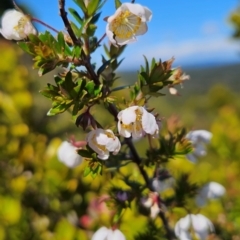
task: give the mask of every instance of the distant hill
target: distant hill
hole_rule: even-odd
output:
[[[204,93],[208,91],[210,87],[216,84],[222,84],[227,86],[231,89],[236,92],[240,91],[240,64],[236,64],[232,65],[228,65],[202,68],[183,68],[183,70],[186,74],[190,75],[190,80],[185,83],[183,88],[180,92],[186,92],[191,91],[191,93]],[[137,76],[137,72],[121,72],[117,74],[120,75],[125,83],[132,83],[136,81]]]

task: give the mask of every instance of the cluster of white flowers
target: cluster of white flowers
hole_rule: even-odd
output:
[[[143,6],[139,4],[127,3],[123,3],[116,11],[113,16],[108,17],[107,22],[106,29],[106,33],[111,43],[117,46],[124,45],[136,41],[136,36],[145,34],[148,29],[146,22],[150,21],[152,17],[152,12],[148,8]],[[32,24],[30,17],[14,9],[12,9],[5,12],[2,17],[1,21],[2,29],[1,27],[0,32],[7,40],[21,40],[26,39],[29,34],[37,34],[37,31]],[[86,7],[90,1],[85,1]]]
[[[191,162],[196,163],[198,157],[201,157],[206,155],[206,152],[205,145],[209,143],[212,137],[212,133],[208,131],[204,130],[196,130],[194,131],[190,131],[186,136],[186,138],[190,140],[192,143],[193,148],[193,152],[188,154],[187,153],[187,157]]]
[[[153,114],[149,113],[143,107],[133,106],[119,112],[118,117],[119,120],[118,125],[119,134],[124,137],[129,137],[138,138],[142,137],[147,134],[154,135],[158,134],[159,128],[156,120]],[[86,141],[89,147],[95,151],[98,154],[97,157],[102,160],[108,160],[110,153],[114,153],[112,154],[117,155],[121,147],[121,144],[119,140],[110,129],[105,130],[98,128],[91,131],[87,134]],[[76,150],[77,148],[70,143],[65,141],[59,148],[58,153],[58,159],[69,167],[74,167],[81,163],[82,159],[77,153]]]
[[[30,18],[26,15],[21,12],[14,9],[10,9],[12,10],[7,10],[3,15],[1,19],[1,27],[0,32],[3,36],[5,38],[9,40],[17,40],[17,41],[21,40],[26,39],[29,34],[37,34],[37,31],[32,24]]]
[[[120,135],[126,138],[132,137],[136,139],[140,138],[148,134],[155,136],[158,134],[159,128],[156,119],[153,114],[149,113],[145,108],[137,106],[133,106],[119,112],[118,117],[118,131]],[[87,142],[90,147],[98,154],[98,158],[103,160],[107,160],[111,151],[114,155],[118,153],[121,147],[120,141],[114,134],[111,130],[95,129],[88,133],[87,138]]]
[[[214,227],[211,221],[207,218],[201,214],[195,214],[197,215],[192,214],[188,214],[188,215],[178,221],[175,226],[175,233],[177,237],[181,240],[187,240],[196,239],[191,235],[192,231],[195,238],[196,237],[201,240],[206,240],[210,232],[214,232]]]

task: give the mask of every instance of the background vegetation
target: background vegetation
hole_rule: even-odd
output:
[[[100,195],[112,186],[120,186],[126,190],[128,185],[111,178],[111,171],[103,177],[90,178],[91,176],[83,177],[84,164],[74,169],[69,169],[58,161],[56,154],[57,149],[61,142],[74,134],[77,140],[85,137],[65,113],[58,117],[45,117],[51,103],[45,99],[37,92],[45,83],[51,81],[47,75],[41,79],[31,70],[30,59],[24,55],[16,45],[1,39],[0,44],[0,196],[0,239],[16,240],[23,239],[85,240],[90,238],[92,231],[103,225],[108,226],[110,212]],[[216,181],[224,185],[227,191],[225,196],[222,200],[212,201],[200,211],[212,220],[216,229],[216,235],[212,235],[212,239],[240,239],[240,119],[239,76],[240,70],[239,66],[232,66],[204,69],[183,69],[191,76],[191,80],[184,83],[184,88],[179,90],[181,96],[170,96],[167,92],[165,97],[160,97],[151,103],[163,117],[163,131],[172,126],[188,126],[188,130],[195,129],[205,129],[213,132],[213,138],[206,157],[200,159],[197,164],[193,164],[184,158],[177,158],[168,164],[172,175],[176,177],[183,172],[189,174],[191,182],[202,184],[211,181]],[[136,215],[137,206],[132,206],[133,211],[126,210],[122,220],[121,229],[129,240],[136,238],[136,233],[146,225],[147,217]],[[172,228],[180,217],[185,216],[186,212],[181,209],[176,208],[168,215]],[[133,180],[139,178],[138,171],[134,165],[128,165],[123,170],[125,174],[130,173]],[[131,73],[119,73],[125,82],[133,78]],[[196,209],[193,198],[189,203],[189,209]],[[140,141],[136,143],[139,149],[143,149],[144,143]],[[167,197],[172,195],[171,189],[164,193]],[[134,223],[137,217],[138,224]]]

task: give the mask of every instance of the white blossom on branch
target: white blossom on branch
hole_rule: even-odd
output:
[[[136,41],[136,36],[145,34],[148,29],[146,22],[151,20],[152,16],[152,12],[148,8],[143,6],[139,4],[127,3],[123,3],[116,11],[114,15],[108,17],[107,21],[108,23],[106,27],[106,33],[111,43],[115,45],[124,45]]]
[[[29,34],[37,34],[37,31],[32,24],[31,21],[30,17],[26,15],[21,12],[14,9],[9,10],[5,11],[1,19],[1,25],[0,32],[3,36],[5,38],[9,40],[15,40],[17,41],[22,40],[27,38]]]

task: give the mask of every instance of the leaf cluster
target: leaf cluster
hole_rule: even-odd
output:
[[[53,37],[47,30],[45,33],[42,33],[37,36],[32,34],[29,37],[28,41],[24,42],[20,42],[18,43],[22,50],[33,56],[34,65],[33,67],[40,70],[38,72],[40,76],[41,76],[53,70],[58,66],[67,67],[72,60],[72,58],[78,59],[81,52],[81,50],[78,46],[71,49],[66,42],[64,34],[61,32],[59,32],[57,38]],[[80,66],[80,62],[77,61],[76,64]]]
[[[192,151],[192,147],[190,142],[185,138],[186,134],[186,131],[187,130],[183,129],[178,132],[173,134],[174,133],[169,132],[169,134],[165,136],[160,136],[159,139],[159,148],[149,149],[146,153],[147,157],[146,164],[149,165],[155,165],[156,163],[161,164],[165,163],[172,159],[177,155],[185,155]]]
[[[41,91],[41,94],[48,98],[52,99],[52,108],[49,110],[48,115],[51,116],[61,113],[72,107],[72,116],[75,117],[80,110],[86,105],[90,105],[94,102],[98,100],[102,95],[101,93],[102,85],[96,85],[93,81],[88,79],[84,77],[74,79],[73,73],[70,71],[63,76],[56,75],[54,78],[55,80],[56,86],[49,84],[47,86],[44,90]]]

